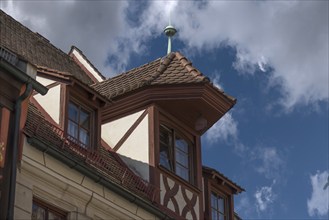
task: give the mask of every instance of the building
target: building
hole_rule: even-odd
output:
[[[22,58],[36,68],[36,82],[49,90],[45,96],[38,89],[31,94],[26,112],[26,122],[19,131],[21,135],[20,141],[22,150],[17,152],[18,162],[16,181],[14,219],[46,219],[50,218],[63,219],[238,219],[234,211],[234,195],[241,193],[244,189],[216,170],[202,165],[200,137],[228,111],[234,106],[236,100],[217,88],[180,53],[175,52],[112,78],[106,79],[77,47],[72,47],[68,54],[64,53],[39,34],[33,32],[1,11],[0,16],[1,38],[0,47]],[[6,120],[6,116],[1,114],[1,121]],[[1,184],[6,181],[2,177]]]
[[[43,86],[35,80],[36,76],[36,68],[28,62],[0,45],[0,218],[3,219],[8,214],[9,218],[12,218],[15,194],[16,173],[17,169],[16,165],[18,160],[17,156],[22,152],[22,136],[20,131],[23,127],[25,123],[27,114],[28,100],[34,90],[43,96],[47,91],[47,88]]]

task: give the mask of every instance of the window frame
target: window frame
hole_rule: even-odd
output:
[[[209,215],[211,220],[220,220],[218,219],[228,220],[229,218],[229,213],[230,207],[229,202],[229,198],[222,193],[221,193],[216,190],[212,190],[210,191],[209,202],[210,211]],[[216,209],[213,209],[213,206],[212,201],[213,194],[216,198],[217,205]],[[220,198],[221,199],[223,200],[223,213],[219,208],[218,202]],[[213,219],[213,210],[216,212],[217,219]],[[221,216],[224,218],[219,218],[219,216]]]
[[[159,142],[158,140],[159,148],[159,166],[163,167],[165,169],[169,172],[176,176],[180,179],[191,184],[195,184],[195,171],[196,173],[193,163],[195,161],[195,145],[194,136],[186,132],[178,127],[173,125],[172,123],[168,123],[167,121],[162,121],[162,119],[159,123],[159,136],[158,134]],[[168,148],[168,157],[169,165],[171,160],[171,169],[167,167],[163,164],[161,162],[161,127],[171,132],[171,142],[169,146],[167,146]],[[176,138],[177,136],[184,140],[187,144],[188,151],[187,154],[188,163],[188,167],[183,167],[185,166],[178,161],[177,162],[176,155],[177,147],[175,143]],[[188,179],[186,179],[177,173],[177,163],[184,168],[188,168]]]
[[[66,108],[65,127],[65,133],[67,137],[68,138],[72,141],[80,146],[85,149],[92,149],[94,141],[94,136],[93,132],[95,124],[95,110],[91,109],[92,108],[88,107],[80,101],[74,98],[70,97],[67,102]],[[80,133],[80,129],[82,129],[86,130],[85,128],[81,128],[79,120],[80,120],[80,114],[81,110],[89,114],[89,131],[88,129],[89,135],[89,139],[88,144],[85,144],[79,140]],[[70,104],[72,104],[78,107],[78,123],[75,122],[69,118],[69,112]],[[77,131],[78,133],[78,137],[75,137],[70,134],[69,133],[69,125],[70,121],[74,122],[78,127]]]
[[[35,205],[45,210],[45,216],[44,220],[48,220],[49,218],[49,213],[57,214],[55,215],[59,217],[60,217],[65,220],[68,216],[68,212],[65,211],[60,209],[60,208],[54,206],[39,199],[35,198],[33,198],[32,203],[31,218],[32,220],[33,212],[33,206]]]

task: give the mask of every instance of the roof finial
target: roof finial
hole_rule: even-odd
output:
[[[164,30],[165,33],[168,38],[168,45],[167,54],[171,53],[171,37],[174,36],[177,31],[171,24],[170,14],[169,16],[169,24]]]

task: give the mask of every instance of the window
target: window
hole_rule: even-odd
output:
[[[185,180],[191,182],[191,160],[190,162],[191,154],[191,146],[190,142],[185,139],[174,130],[167,127],[161,124],[160,129],[160,164],[169,170],[173,172]]]
[[[56,208],[52,207],[45,203],[39,201],[33,200],[32,211],[32,220],[62,220],[66,219],[66,213],[63,211]]]
[[[68,127],[67,132],[71,140],[72,140],[80,145],[85,148],[89,146],[90,144],[90,134],[91,128],[90,130],[91,122],[91,113],[79,105],[72,102],[69,102],[68,113]]]
[[[226,204],[226,199],[223,197],[215,193],[211,193],[211,212],[212,220],[225,220],[227,219]]]

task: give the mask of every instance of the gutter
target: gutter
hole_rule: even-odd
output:
[[[46,153],[58,160],[69,166],[69,167],[74,169],[98,183],[113,191],[114,192],[147,211],[155,215],[160,219],[173,219],[158,208],[154,205],[151,204],[140,197],[128,191],[119,185],[102,177],[102,175],[96,173],[91,168],[80,162],[74,161],[68,156],[54,148],[47,145],[41,141],[36,138],[32,137],[28,137],[27,142],[41,151]]]
[[[14,108],[14,114],[15,114],[13,123],[14,127],[14,132],[11,138],[13,144],[12,147],[12,160],[10,164],[9,163],[10,168],[9,179],[9,189],[7,205],[8,205],[8,209],[6,219],[11,220],[9,219],[14,219],[14,212],[15,196],[16,186],[17,164],[17,159],[20,129],[21,110],[21,105],[24,100],[30,95],[33,89],[40,93],[41,95],[45,95],[47,93],[48,89],[31,77],[21,70],[9,63],[4,59],[0,56],[0,68],[5,70],[10,75],[17,79],[21,83],[26,85],[26,88],[23,94],[16,100]]]
[[[0,59],[0,67],[4,68],[6,70],[12,74],[10,75],[12,75],[20,81],[20,82],[25,83],[31,84],[34,90],[35,90],[42,95],[44,95],[47,93],[48,89],[45,87],[43,85],[32,78],[24,72],[14,67],[10,64],[9,64],[2,59]]]

